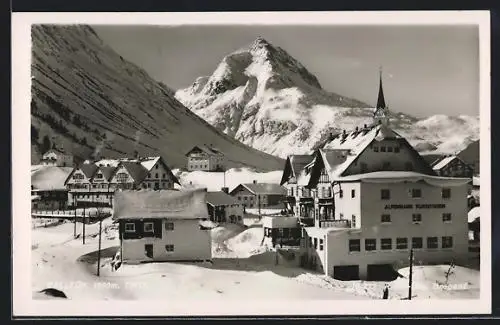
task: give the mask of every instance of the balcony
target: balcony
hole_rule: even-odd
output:
[[[351,224],[350,220],[320,220],[320,228],[351,228]]]

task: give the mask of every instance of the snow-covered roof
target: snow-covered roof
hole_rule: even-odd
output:
[[[233,197],[221,191],[216,191],[218,192],[207,192],[206,197],[206,202],[214,206],[231,205],[241,204],[240,203],[240,202]]]
[[[304,229],[308,235],[310,237],[314,237],[318,238],[319,237],[323,237],[333,232],[347,232],[351,230],[350,228],[331,227],[327,227],[321,228],[323,227],[317,227],[312,226],[308,227],[304,227]]]
[[[70,167],[44,166],[45,167],[36,170],[31,173],[31,184],[34,189],[46,190],[65,189],[65,182],[68,177],[72,172],[73,169]]]
[[[286,189],[282,186],[278,184],[274,183],[247,183],[245,184],[239,184],[242,186],[248,189],[251,193],[259,195],[286,195]],[[236,189],[235,187],[232,192]]]
[[[148,157],[144,159],[139,160],[146,170],[150,171],[155,165],[159,160],[160,158],[159,156],[157,157]]]
[[[458,157],[453,155],[454,156],[448,156],[443,158],[439,161],[433,165],[433,169],[435,170],[439,170],[449,164],[449,163],[455,159],[458,159]]]
[[[473,186],[480,186],[480,180],[479,176],[474,176],[472,182]]]
[[[115,193],[113,206],[114,208],[113,219],[132,219],[155,218],[190,219],[201,219],[209,217],[206,205],[206,189],[196,189],[184,191],[168,190],[153,191],[149,190],[129,191],[119,191]]]
[[[31,195],[31,201],[41,200],[39,199],[42,198],[38,195]]]
[[[438,186],[458,186],[466,184],[471,180],[467,178],[433,176],[410,171],[377,171],[379,172],[374,172],[362,174],[358,174],[334,178],[333,181],[358,181],[376,183],[385,183],[408,182],[414,182],[423,181],[431,185]]]
[[[385,125],[381,124],[378,124],[355,130],[351,132],[346,132],[343,134],[337,134],[330,142],[326,143],[323,148],[319,150],[325,164],[325,168],[331,178],[335,178],[337,175],[341,175],[366,148],[373,140],[380,141],[387,139],[403,139],[400,135]]]
[[[468,221],[469,223],[473,222],[478,218],[480,217],[480,206],[477,206],[473,208],[468,212]]]
[[[205,153],[209,155],[215,155],[222,154],[222,152],[218,149],[212,146],[213,145],[209,145],[203,144],[205,145],[197,145],[192,148],[186,155],[187,156],[194,150],[198,149]]]

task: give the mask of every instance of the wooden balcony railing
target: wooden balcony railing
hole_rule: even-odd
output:
[[[321,220],[320,223],[320,228],[351,228],[351,224],[350,220]]]

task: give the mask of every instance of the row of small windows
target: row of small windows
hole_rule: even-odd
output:
[[[318,246],[320,251],[323,251],[324,247],[324,240],[320,238],[315,238],[309,237],[309,247],[314,247],[314,249],[318,249]]]
[[[412,189],[409,191],[409,195],[413,198],[421,198],[422,196],[422,190],[420,189]],[[391,199],[391,191],[388,189],[381,189],[381,199],[383,200],[387,200]],[[449,188],[442,188],[441,191],[441,196],[443,199],[447,199],[451,198],[451,189]]]
[[[422,221],[422,215],[419,213],[416,213],[412,214],[412,222],[415,223],[421,223]],[[381,217],[381,222],[384,223],[391,223],[391,215],[389,214],[382,214]],[[442,221],[445,222],[451,222],[452,218],[452,214],[450,213],[442,213]]]
[[[387,146],[373,146],[373,151],[376,152],[390,152],[399,153],[400,151],[400,147],[396,146],[397,147]]]
[[[206,164],[204,165],[191,165],[191,168],[197,169],[200,168],[208,168],[208,165]]]
[[[148,233],[148,232],[153,233],[154,231],[154,223],[152,222],[145,222],[143,225],[143,232]],[[125,223],[125,232],[130,233],[136,232],[135,223]],[[168,223],[165,223],[165,230],[170,231],[174,230],[174,223],[170,222],[166,222]]]
[[[349,252],[361,252],[361,239],[349,239]],[[380,250],[392,250],[394,247],[392,238],[381,238],[380,241]],[[377,239],[364,239],[364,247],[365,251],[377,251]],[[441,236],[441,248],[448,249],[453,247],[453,236]],[[396,238],[396,242],[395,249],[401,250],[405,250],[409,248],[408,242],[408,238]],[[438,237],[427,237],[426,243],[427,249],[439,249],[439,244]],[[414,249],[423,249],[423,237],[412,237],[411,240],[411,247]]]
[[[159,178],[159,174],[157,173],[155,173],[155,178]],[[162,175],[162,178],[166,178],[166,174],[164,172]],[[148,176],[148,178],[151,178],[151,173],[149,173]]]

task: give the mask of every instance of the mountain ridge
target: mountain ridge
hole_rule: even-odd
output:
[[[255,148],[284,158],[289,154],[301,154],[309,152],[327,138],[330,133],[340,132],[344,129],[353,129],[371,123],[374,110],[373,106],[323,89],[318,79],[303,65],[284,50],[259,37],[253,42],[225,56],[211,75],[197,78],[191,86],[176,91],[175,95],[178,100],[212,125],[232,137]],[[446,153],[463,149],[466,145],[479,137],[479,118],[466,116],[448,117],[437,115],[422,119],[404,113],[390,111],[392,126],[408,139],[412,145],[419,147],[421,152],[440,151]],[[443,128],[451,128],[454,132],[443,132]]]
[[[226,154],[230,167],[248,166],[263,170],[274,170],[281,167],[283,160],[249,147],[219,131],[185,107],[173,95],[173,90],[163,83],[155,81],[141,68],[126,60],[107,45],[90,26],[82,25],[74,26],[32,25],[32,101],[31,106],[32,146],[39,150],[32,150],[32,162],[36,163],[42,150],[52,146],[61,147],[82,159],[103,156],[116,157],[133,155],[135,151],[142,155],[162,155],[172,168],[185,166],[185,153],[196,144],[207,143],[218,147]]]

